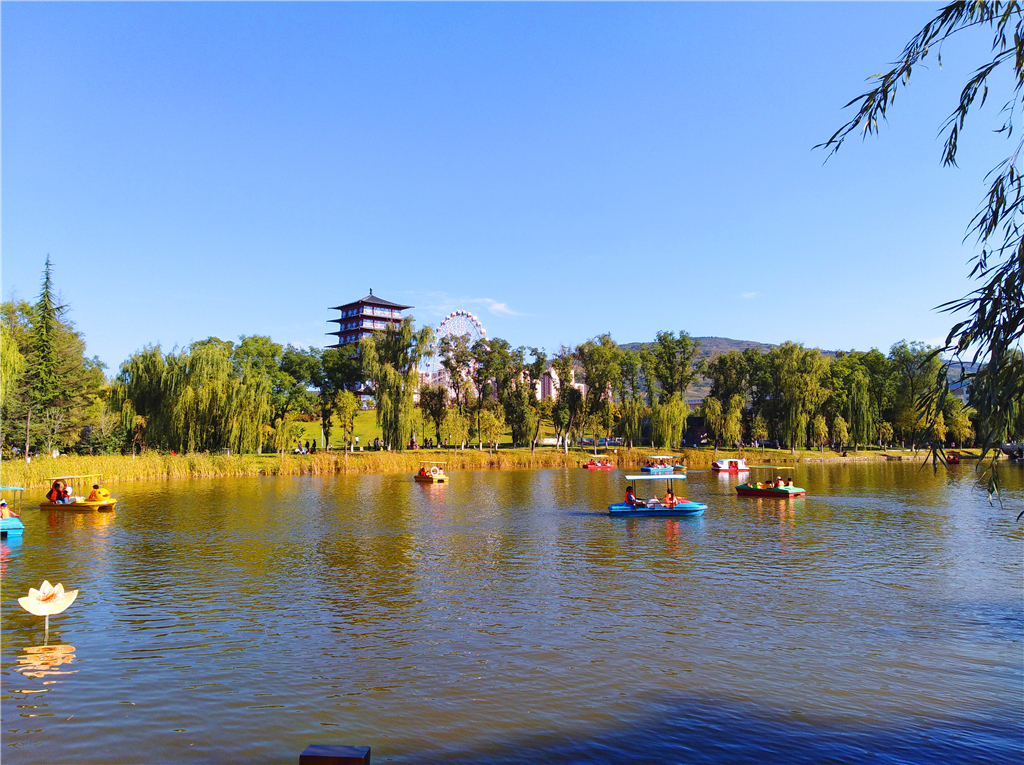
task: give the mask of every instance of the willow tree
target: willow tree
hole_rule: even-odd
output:
[[[441,426],[441,431],[444,435],[448,445],[457,448],[461,445],[463,452],[469,436],[469,425],[465,416],[461,413],[457,407],[453,407],[446,410],[442,419]]]
[[[364,337],[360,342],[360,352],[365,376],[373,384],[377,416],[385,446],[399,450],[404,449],[404,434],[408,433],[414,406],[414,394],[419,378],[419,363],[429,349],[433,334],[432,328],[425,327],[418,331],[414,330],[411,317],[406,317],[401,323],[392,325],[379,335]]]
[[[703,406],[703,411],[705,426],[714,439],[716,457],[721,436],[724,426],[724,415],[721,401],[714,397],[709,396],[705,400]]]
[[[1018,2],[973,2],[950,2],[909,41],[894,66],[872,78],[874,87],[846,104],[857,107],[857,113],[822,145],[834,154],[850,135],[877,135],[900,88],[907,87],[912,73],[934,51],[939,64],[943,42],[957,35],[970,35],[986,29],[992,36],[990,53],[966,81],[957,103],[940,129],[946,134],[941,161],[944,166],[955,167],[961,134],[972,108],[980,108],[991,95],[1003,101],[994,131],[1012,141],[1006,154],[986,177],[989,186],[980,210],[969,224],[967,237],[974,238],[979,248],[970,275],[978,286],[964,298],[943,304],[943,310],[963,316],[949,331],[943,351],[973,363],[961,373],[962,381],[970,384],[983,455],[997,450],[1010,422],[1024,409],[1024,356],[1020,353],[1024,329],[1024,176],[1019,165],[1024,142],[1013,138],[1014,121],[1024,106],[1024,10]],[[931,379],[931,395],[939,401],[932,409],[937,415],[949,390],[947,375],[941,372]],[[997,462],[992,459],[988,488],[991,493],[998,488]]]
[[[745,408],[745,402],[741,394],[733,394],[729,399],[723,419],[722,435],[725,442],[730,445],[739,443],[742,447],[742,438],[743,432],[742,423],[742,419]]]
[[[144,437],[144,445],[190,452],[225,448],[240,452],[252,452],[260,449],[267,435],[266,427],[273,418],[270,379],[264,371],[248,362],[236,367],[231,361],[229,349],[219,342],[202,341],[181,352],[162,355],[159,346],[148,347],[128,359],[122,366],[111,393],[112,402],[121,412],[125,429],[139,438]]]
[[[872,404],[872,399],[869,389],[869,379],[867,373],[861,369],[857,369],[850,375],[847,388],[848,392],[846,412],[850,430],[850,435],[857,452],[859,444],[867,444],[871,439],[874,423]]]
[[[811,423],[811,444],[819,447],[819,452],[823,452],[823,445],[828,441],[829,435],[829,431],[826,419],[824,415],[818,414],[813,419]]]
[[[794,453],[798,445],[806,441],[806,428],[811,416],[824,401],[828,393],[821,385],[822,378],[828,368],[828,360],[817,350],[804,348],[800,345],[787,342],[772,350],[768,355],[772,358],[774,370],[777,380],[778,402],[780,418],[779,431],[784,441]]]
[[[6,410],[7,405],[10,400],[25,367],[25,360],[16,343],[13,332],[9,329],[6,323],[0,323],[0,405]]]

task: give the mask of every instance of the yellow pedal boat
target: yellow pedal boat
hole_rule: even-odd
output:
[[[420,461],[425,465],[430,465],[429,470],[425,467],[421,469],[419,473],[414,476],[415,481],[421,483],[428,484],[449,483],[449,478],[445,473],[443,467],[446,463],[442,462]]]
[[[89,474],[85,475],[61,476],[48,478],[52,485],[59,482],[69,487],[73,501],[65,503],[59,503],[44,499],[39,506],[41,510],[70,510],[75,511],[96,510],[105,512],[114,510],[117,502],[105,489],[100,488],[97,492],[101,495],[96,499],[91,500],[86,498],[92,493],[91,485],[99,485],[100,474]],[[85,486],[90,487],[87,495],[85,492]],[[83,487],[80,494],[77,487]]]

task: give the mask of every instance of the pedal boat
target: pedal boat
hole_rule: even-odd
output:
[[[678,499],[676,504],[670,506],[664,505],[657,497],[645,502],[639,500],[634,504],[623,502],[615,503],[608,506],[609,517],[618,517],[658,516],[662,517],[675,516],[701,516],[707,508],[706,504],[692,501],[684,498]],[[667,480],[667,489],[672,489],[672,481],[686,476],[670,476],[634,475],[625,477],[627,481],[648,481]]]
[[[673,455],[651,455],[648,459],[657,463],[652,465],[646,465],[641,468],[641,473],[656,474],[664,474],[673,473],[676,469],[685,470],[687,466],[674,463],[677,458]]]
[[[759,486],[757,481],[736,485],[737,496],[754,496],[787,499],[806,496],[806,489],[794,486],[784,486],[778,487],[771,485]],[[765,469],[772,471],[792,471],[793,468],[774,466],[750,466],[754,468]]]
[[[449,478],[445,473],[443,467],[446,463],[442,462],[420,461],[425,465],[430,465],[429,469],[425,469],[426,473],[418,473],[414,476],[415,482],[426,484],[441,484],[449,482]]]
[[[0,486],[0,492],[12,492],[16,493],[16,500],[12,498],[13,508],[10,504],[0,515],[0,538],[21,538],[24,530],[24,524],[21,519],[23,487],[7,486]]]
[[[73,499],[71,503],[55,503],[45,499],[39,504],[40,510],[65,510],[78,511],[95,510],[106,512],[114,510],[117,503],[116,499],[107,495],[99,499],[89,501],[85,496],[80,496],[76,486],[83,485],[89,486],[93,483],[99,483],[100,474],[89,474],[85,475],[65,476],[52,477],[47,479],[51,485],[56,481],[60,481],[71,487]]]
[[[615,466],[609,462],[605,464],[600,463],[596,463],[592,461],[582,465],[583,468],[590,470],[612,470]]]
[[[749,468],[746,464],[744,459],[721,459],[713,463],[711,468],[713,472],[726,472],[730,473],[749,472]]]

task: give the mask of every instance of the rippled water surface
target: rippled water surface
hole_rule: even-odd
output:
[[[442,763],[585,762],[1013,762],[1024,761],[1024,632],[1022,582],[1022,469],[1005,468],[1005,507],[989,504],[966,465],[937,475],[905,463],[802,466],[795,475],[810,496],[790,502],[734,496],[735,477],[693,472],[683,487],[710,509],[699,519],[610,519],[602,510],[623,493],[623,473],[560,470],[457,473],[449,485],[421,486],[402,475],[155,482],[116,486],[116,514],[27,511],[24,539],[2,544],[2,756],[5,763],[293,762],[311,742],[371,745],[374,762]],[[46,646],[42,621],[20,610],[15,599],[45,578],[81,592],[69,611],[52,618]]]

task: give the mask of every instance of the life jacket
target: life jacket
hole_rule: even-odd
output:
[[[631,491],[627,491],[625,495],[625,501],[628,503],[636,503],[636,498],[635,494]]]
[[[53,486],[46,496],[49,501],[53,503],[57,503],[63,499],[63,493],[61,488]]]

